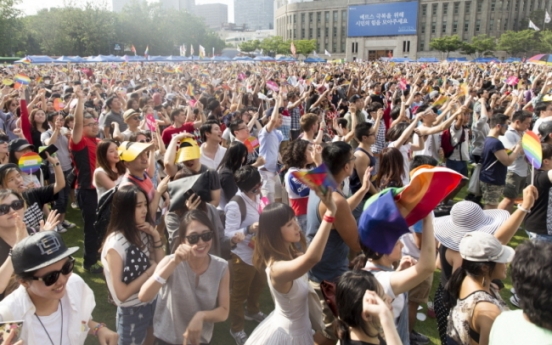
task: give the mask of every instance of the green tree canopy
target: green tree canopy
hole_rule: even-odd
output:
[[[498,49],[505,51],[512,56],[515,56],[521,53],[530,52],[536,50],[536,45],[539,46],[538,42],[536,42],[535,37],[536,32],[531,29],[526,29],[518,32],[512,31],[507,31],[501,35],[499,40]]]
[[[445,54],[446,58],[450,52],[459,50],[462,46],[462,42],[457,35],[453,36],[447,36],[439,38],[435,38],[430,41],[430,48],[434,50],[440,51],[440,52]]]

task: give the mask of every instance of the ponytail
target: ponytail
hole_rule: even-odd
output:
[[[445,289],[449,294],[451,298],[450,302],[456,305],[456,301],[458,298],[461,285],[467,274],[466,270],[461,266],[456,269],[451,276],[446,284]]]
[[[350,340],[350,335],[349,326],[344,321],[339,318],[337,319],[337,323],[335,326],[335,332],[339,340],[347,341]]]

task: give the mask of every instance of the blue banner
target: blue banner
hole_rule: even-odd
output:
[[[417,35],[417,29],[418,1],[411,1],[409,2],[397,2],[355,6],[349,6],[348,17],[348,37],[385,36],[410,35]]]

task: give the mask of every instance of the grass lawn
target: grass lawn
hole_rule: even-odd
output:
[[[94,275],[86,273],[82,268],[82,252],[78,251],[75,257],[78,263],[75,267],[75,271],[85,280],[94,292],[96,301],[96,306],[93,316],[96,321],[104,322],[113,330],[115,330],[115,325],[116,307],[107,302],[107,286],[102,275]],[[80,215],[80,211],[69,208],[67,219],[77,224],[75,228],[68,230],[63,236],[68,246],[78,246],[83,249],[83,242],[82,219]],[[233,345],[234,342],[229,333],[229,321],[222,323],[215,324],[214,334],[211,345]],[[418,321],[416,325],[417,331],[430,337],[432,344],[439,344],[436,320],[428,317],[424,322]],[[274,304],[267,287],[261,297],[261,308],[264,313],[268,315],[274,308]],[[514,248],[526,238],[526,233],[520,229],[510,243]],[[502,290],[501,294],[505,301],[508,301],[510,297],[511,280],[508,278],[504,283],[506,287]],[[434,292],[438,285],[440,272],[435,272],[430,300],[433,299]],[[250,335],[257,324],[253,322],[246,321],[245,331]],[[465,193],[463,190],[454,201],[459,201],[465,199]],[[97,344],[96,339],[90,336],[85,344]],[[427,313],[427,306],[423,306],[423,313]],[[185,301],[182,306],[185,307]]]

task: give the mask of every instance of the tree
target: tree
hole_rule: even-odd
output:
[[[259,49],[261,42],[258,40],[254,40],[250,41],[246,41],[239,45],[239,47],[242,52],[246,52],[246,53],[255,51],[255,50]]]
[[[295,46],[296,48],[296,52],[305,56],[306,57],[314,51],[316,50],[317,45],[317,41],[316,39],[312,39],[310,40],[302,40],[294,41]]]
[[[460,48],[460,52],[465,55],[472,55],[476,53],[476,49],[475,48],[472,44],[465,42],[463,42]]]
[[[474,49],[477,56],[478,57],[490,55],[493,55],[496,48],[496,44],[495,39],[486,35],[479,35],[472,38],[471,44]]]
[[[498,48],[505,51],[512,56],[515,56],[521,53],[529,52],[535,50],[535,47],[539,45],[537,41],[536,43],[535,36],[536,32],[531,29],[526,29],[518,32],[512,31],[507,31],[502,34],[499,40]]]
[[[447,36],[440,38],[435,38],[430,41],[430,48],[434,50],[440,51],[440,52],[445,54],[445,59],[450,52],[459,50],[462,46],[462,42],[457,35],[453,36]]]
[[[284,54],[289,53],[289,43],[283,40],[283,38],[279,36],[271,36],[273,37],[268,37],[262,40],[260,44],[260,48],[267,54]]]
[[[518,31],[524,30],[528,28],[529,22],[530,19],[539,29],[544,30],[546,25],[550,28],[551,24],[546,24],[544,23],[545,15],[545,10],[543,10],[539,9],[539,10],[532,11],[529,16],[520,20],[519,25]]]
[[[21,37],[20,33],[21,27],[21,23],[18,17],[22,12],[14,7],[19,3],[19,0],[0,0],[0,56],[13,56],[17,48],[17,38]]]

